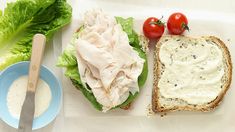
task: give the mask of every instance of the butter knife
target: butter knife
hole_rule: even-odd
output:
[[[18,132],[32,132],[32,128],[34,116],[35,108],[35,93],[37,86],[38,79],[39,75],[42,58],[46,41],[46,37],[44,35],[40,34],[36,34],[33,38],[32,51],[30,63],[29,68],[29,75],[27,87],[27,91],[26,95],[22,108],[20,116],[19,126],[18,128]]]

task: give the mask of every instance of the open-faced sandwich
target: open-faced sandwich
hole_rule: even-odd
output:
[[[152,100],[153,107],[153,111],[158,112],[164,112],[181,110],[194,111],[209,111],[213,109],[220,103],[229,87],[231,83],[232,75],[232,66],[230,54],[227,47],[221,40],[216,37],[211,36],[205,37],[195,38],[177,35],[170,35],[168,36],[163,36],[159,41],[156,46],[155,58],[154,79],[153,99]]]
[[[76,88],[78,88],[97,110],[105,112],[111,109],[128,107],[131,102],[133,101],[140,91],[140,89],[144,84],[146,80],[148,71],[147,61],[146,56],[141,47],[139,37],[133,29],[133,18],[129,18],[125,19],[120,17],[114,17],[106,14],[100,10],[93,10],[85,12],[83,23],[76,33],[74,33],[72,41],[64,51],[58,60],[58,66],[66,68],[65,75],[70,78]]]

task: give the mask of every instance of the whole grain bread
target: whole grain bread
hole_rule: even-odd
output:
[[[169,35],[167,36],[163,36],[158,42],[156,46],[155,52],[154,65],[154,80],[152,98],[152,108],[154,112],[161,112],[182,111],[200,111],[204,112],[212,110],[217,106],[219,105],[230,86],[232,78],[232,66],[231,57],[229,51],[224,42],[219,39],[219,38],[212,36],[206,36],[198,38],[193,38],[184,36],[174,35]],[[189,104],[189,103],[181,99],[177,98],[167,98],[163,97],[159,91],[160,87],[159,89],[158,83],[164,71],[164,65],[160,60],[159,56],[159,52],[161,47],[166,41],[170,40],[173,39],[177,41],[186,41],[193,40],[202,39],[206,40],[206,42],[215,44],[222,51],[223,57],[223,61],[225,69],[225,73],[222,80],[224,81],[223,84],[222,89],[221,91],[213,101],[198,105],[193,104]]]

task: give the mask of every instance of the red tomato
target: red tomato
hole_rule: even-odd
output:
[[[165,29],[164,23],[162,23],[159,19],[154,17],[149,17],[151,18],[146,19],[143,25],[143,31],[145,36],[150,39],[157,39],[161,37],[164,32],[164,27]]]
[[[167,23],[167,27],[170,34],[178,35],[183,33],[185,30],[189,30],[188,23],[188,21],[185,15],[181,13],[173,13],[168,19]]]

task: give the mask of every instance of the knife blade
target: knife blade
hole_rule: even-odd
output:
[[[40,34],[36,34],[33,38],[32,51],[30,63],[29,68],[29,74],[27,87],[27,91],[26,95],[22,108],[20,116],[19,124],[18,128],[18,132],[32,132],[32,128],[34,116],[35,108],[35,94],[37,86],[41,63],[45,45],[46,41],[46,37],[44,35]]]

